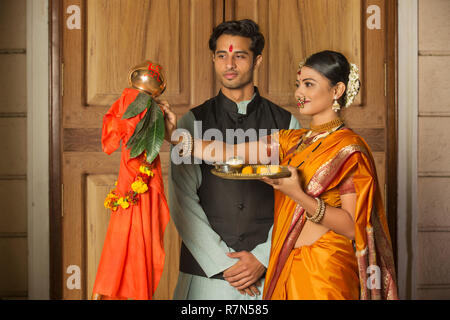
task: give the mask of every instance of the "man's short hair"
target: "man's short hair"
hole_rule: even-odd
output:
[[[252,39],[251,40],[250,50],[254,53],[254,58],[260,55],[265,45],[265,40],[263,34],[259,30],[259,26],[253,21],[249,19],[243,19],[245,20],[233,21],[229,21],[223,22],[214,28],[209,41],[209,47],[213,54],[216,50],[217,44],[217,40],[220,36],[224,34],[244,37]]]

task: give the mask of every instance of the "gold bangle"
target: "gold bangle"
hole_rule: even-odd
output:
[[[313,216],[308,216],[310,215],[306,214],[306,218],[311,221],[314,222],[318,217],[319,216],[322,209],[322,202],[320,198],[315,198],[315,199],[317,202],[317,207],[315,212]]]
[[[312,222],[318,223],[316,224],[320,223],[320,222],[323,218],[326,210],[326,206],[325,202],[321,199],[321,210],[317,218]]]
[[[312,222],[316,223],[320,223],[321,219],[322,220],[326,210],[326,206],[325,202],[321,199],[319,198],[315,198],[318,204],[318,206],[314,215],[312,216],[308,216],[310,215],[306,214],[306,218]]]

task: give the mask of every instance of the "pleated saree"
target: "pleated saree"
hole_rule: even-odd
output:
[[[281,165],[297,166],[304,161],[299,172],[305,192],[311,196],[322,198],[328,206],[341,207],[339,189],[346,180],[351,179],[357,196],[355,219],[355,241],[351,240],[330,230],[311,245],[293,248],[306,221],[305,211],[302,207],[279,191],[275,191],[275,218],[273,230],[271,251],[264,292],[264,299],[287,300],[295,299],[306,300],[350,299],[397,299],[397,291],[393,256],[390,237],[372,155],[365,141],[351,130],[344,128],[312,144],[300,152],[295,151],[299,140],[306,130],[282,130],[279,134],[279,148]]]

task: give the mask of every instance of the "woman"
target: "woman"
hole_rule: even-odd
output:
[[[262,141],[246,143],[245,153],[239,154],[240,148],[214,141],[194,142],[193,156],[210,161],[223,161],[230,150],[247,160],[253,147],[267,147],[271,150],[278,147],[280,164],[288,166],[292,176],[282,179],[262,179],[275,188],[275,220],[273,230],[271,252],[264,291],[264,299],[397,299],[397,292],[391,243],[376,174],[373,158],[368,146],[362,138],[346,127],[339,115],[340,105],[350,106],[359,90],[359,79],[357,67],[350,64],[342,54],[330,51],[324,51],[312,55],[300,66],[297,76],[295,96],[301,113],[311,116],[311,129],[283,130],[273,136],[268,146]],[[167,134],[171,134],[175,126],[175,117],[166,103],[165,107]],[[186,137],[181,144],[185,150],[192,150],[192,137]],[[203,154],[204,149],[218,148],[222,152]],[[268,159],[257,158],[261,164]]]

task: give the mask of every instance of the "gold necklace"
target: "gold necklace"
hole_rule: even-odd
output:
[[[296,149],[295,154],[302,151],[320,139],[324,138],[345,126],[345,123],[339,118],[319,126],[311,126],[311,129],[304,135],[302,137]],[[318,134],[311,138],[310,137],[313,132]],[[325,127],[329,130],[324,130]],[[320,127],[320,131],[315,131],[319,129]]]
[[[310,130],[315,133],[318,133],[326,131],[330,131],[339,126],[345,123],[344,122],[341,118],[340,118],[338,118],[323,124],[315,126],[313,125],[310,126]]]

